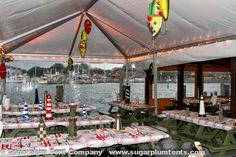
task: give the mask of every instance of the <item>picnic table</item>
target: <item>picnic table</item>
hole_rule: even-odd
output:
[[[9,133],[8,137],[14,137],[20,132],[25,131],[29,131],[34,134],[36,135],[37,133],[40,120],[40,118],[36,117],[28,119],[30,120],[24,121],[24,119],[20,117],[21,118],[3,118],[3,127],[4,131],[8,131]],[[82,116],[77,116],[77,123],[76,121],[77,127],[92,126],[102,126],[102,127],[110,125],[110,124],[115,122],[115,119],[111,117],[104,115],[98,115],[94,116],[89,116],[86,118],[80,117]],[[48,128],[58,126],[63,126],[63,129],[66,130],[69,125],[68,116],[64,117],[58,117],[48,121],[44,120],[46,128],[47,127]]]
[[[150,127],[146,126],[136,126],[134,127],[126,127],[124,130],[118,131],[114,129],[104,128],[96,130],[81,130],[77,131],[78,138],[74,140],[69,140],[67,134],[52,134],[48,135],[49,143],[49,147],[43,147],[38,140],[36,136],[31,136],[12,138],[4,138],[0,139],[0,147],[1,145],[0,152],[1,156],[21,156],[38,155],[61,154],[65,154],[74,151],[86,148],[101,148],[108,147],[116,145],[130,145],[144,143],[151,143],[152,147],[154,144],[154,142],[157,142],[163,139],[169,138],[168,134]],[[19,141],[21,141],[21,146],[19,145]],[[151,148],[154,149],[154,147]]]
[[[210,152],[215,153],[215,152],[219,152],[220,153],[220,157],[223,157],[226,151],[235,150],[236,148],[236,141],[235,137],[236,133],[236,123],[235,119],[229,118],[213,115],[207,115],[205,118],[199,117],[197,112],[193,112],[184,110],[175,110],[173,111],[163,111],[163,114],[170,118],[178,121],[176,129],[177,129],[175,134],[172,134],[173,137],[179,140],[180,144],[180,146],[185,142],[189,141],[193,142],[194,141],[200,141],[202,145],[208,148]],[[168,123],[167,126],[169,125]]]
[[[134,122],[145,123],[149,123],[155,121],[156,119],[152,116],[154,111],[155,107],[150,105],[131,103],[126,103],[123,101],[119,102],[109,102],[110,107],[108,111],[110,114],[115,113],[112,111],[114,107],[118,107],[118,112],[116,112],[121,114],[122,121],[122,124],[129,125]]]
[[[23,106],[22,108],[15,105],[13,106],[8,110],[3,109],[5,110],[3,110],[3,115],[8,116],[22,116],[23,114]],[[70,112],[70,109],[68,104],[61,104],[57,106],[53,105],[52,106],[52,111],[53,113],[58,115],[65,114]],[[30,107],[28,108],[29,112],[29,115],[39,115],[46,114],[46,112],[45,110],[41,111],[38,107]],[[97,108],[91,105],[86,105],[85,107],[87,111],[91,111],[96,109]],[[83,107],[80,103],[78,106],[77,104],[77,108],[76,111],[78,112],[82,112],[83,108]],[[35,104],[34,106],[36,106]]]

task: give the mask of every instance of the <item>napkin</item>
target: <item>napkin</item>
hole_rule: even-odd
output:
[[[113,101],[117,101],[117,93],[115,92],[112,93]]]
[[[0,121],[0,138],[2,136],[3,128],[3,123],[4,122]]]

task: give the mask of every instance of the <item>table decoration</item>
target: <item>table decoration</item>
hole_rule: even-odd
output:
[[[38,93],[38,89],[36,87],[35,92],[35,99],[34,104],[39,104],[39,98]]]
[[[44,108],[42,100],[39,100],[39,110],[42,111],[44,110]]]
[[[4,108],[5,106],[5,101],[7,97],[7,95],[3,95],[3,97],[2,102]]]
[[[26,101],[24,104],[23,111],[23,117],[24,119],[28,119],[29,117],[28,105]]]
[[[77,127],[76,123],[77,119],[76,114],[76,109],[77,105],[73,103],[72,103],[68,106],[70,107],[70,111],[69,124],[69,131],[68,129],[69,134],[68,139],[72,140],[73,138],[74,140],[77,139]]]
[[[200,98],[199,112],[199,117],[206,117],[205,108],[204,100],[202,94]]]
[[[2,115],[3,113],[2,114],[3,110],[2,112],[3,108],[3,105],[0,104],[0,121],[2,121]]]
[[[51,99],[52,101],[51,96],[49,93],[46,95],[46,116],[45,120],[52,120],[53,119],[52,114],[52,106]]]
[[[40,123],[38,129],[38,140],[41,144],[42,146],[46,147],[51,146],[51,144],[47,136],[46,127],[44,122],[42,118],[40,121]]]
[[[112,92],[113,101],[116,102],[117,100],[117,93],[116,92]]]
[[[87,109],[85,104],[83,104],[82,107],[82,116],[85,120],[87,117]]]
[[[7,98],[6,96],[3,106],[5,106],[5,109],[6,111],[10,110],[10,98]]]
[[[116,130],[118,131],[122,129],[122,126],[120,114],[117,114],[115,120],[115,125],[114,125]]]

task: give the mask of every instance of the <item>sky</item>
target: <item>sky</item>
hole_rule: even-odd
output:
[[[54,62],[47,62],[31,61],[14,61],[12,62],[8,62],[7,65],[10,66],[18,67],[23,69],[27,70],[35,66],[45,67],[49,67],[54,64],[56,63]],[[110,69],[111,69],[115,67],[121,67],[124,65],[122,64],[113,64],[107,63],[95,64],[91,64],[89,63],[92,68],[96,67],[107,70]],[[67,63],[64,63],[65,67]]]

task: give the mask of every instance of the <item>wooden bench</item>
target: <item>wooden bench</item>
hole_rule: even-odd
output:
[[[110,116],[114,118],[115,118],[115,117],[117,113],[118,112],[111,112],[103,111],[99,111],[97,112],[101,115],[105,115]]]
[[[223,145],[219,145],[218,143],[206,140],[201,139],[190,135],[189,134],[181,133],[178,136],[182,143],[191,141],[189,142],[199,141],[203,147],[209,148],[207,149],[212,153],[220,153],[220,156],[225,155],[223,154],[227,151],[234,150],[236,149],[236,145],[234,144]]]

